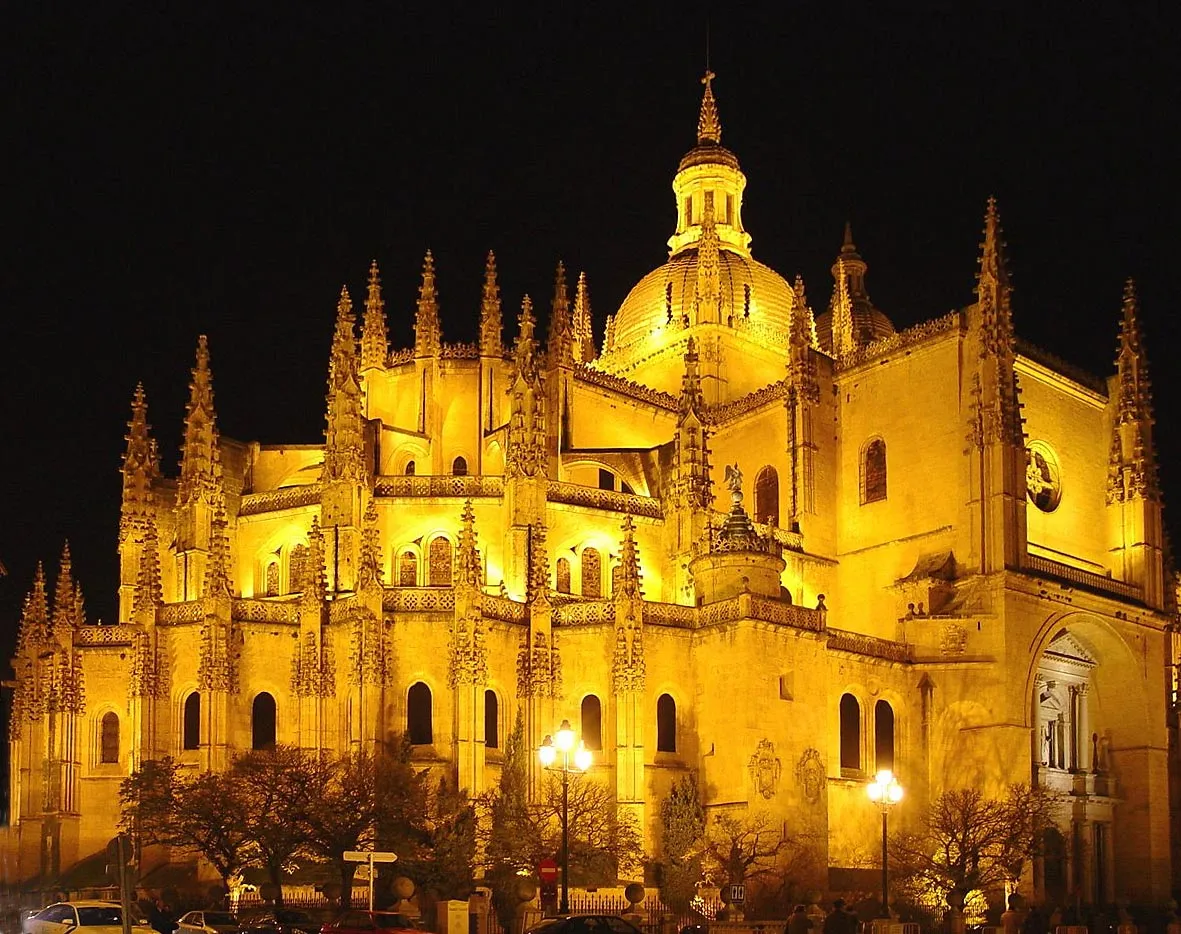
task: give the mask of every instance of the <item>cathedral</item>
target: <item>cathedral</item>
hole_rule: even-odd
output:
[[[88,624],[66,552],[54,582],[37,572],[20,621],[10,733],[12,826],[3,842],[21,878],[54,876],[104,847],[117,826],[119,783],[143,761],[169,755],[191,771],[224,769],[237,753],[278,743],[327,752],[374,746],[405,732],[418,765],[450,775],[474,796],[496,784],[508,733],[519,711],[532,750],[567,719],[593,755],[592,772],[643,825],[649,853],[659,856],[659,804],[677,778],[696,770],[708,813],[766,812],[787,828],[815,832],[829,871],[877,865],[881,822],[866,787],[876,771],[890,768],[906,790],[891,823],[916,825],[936,794],[965,786],[1000,795],[1011,782],[1038,783],[1056,792],[1058,821],[1026,882],[1039,899],[1162,902],[1171,890],[1175,603],[1165,550],[1146,358],[1133,283],[1111,289],[1115,371],[1094,378],[1015,337],[998,206],[987,203],[972,304],[900,332],[868,296],[867,268],[848,227],[832,267],[832,297],[816,314],[800,276],[791,281],[756,259],[742,219],[746,178],[723,133],[708,72],[695,137],[672,179],[675,214],[667,261],[637,282],[595,342],[587,279],[558,269],[549,309],[503,307],[494,257],[488,254],[475,344],[445,342],[432,255],[425,257],[410,348],[390,347],[379,270],[372,264],[362,309],[341,290],[327,369],[326,426],[322,443],[262,444],[219,436],[210,345],[198,338],[178,476],[162,472],[142,387],[135,388],[123,463],[118,622]],[[515,336],[506,342],[503,316],[516,317]]]

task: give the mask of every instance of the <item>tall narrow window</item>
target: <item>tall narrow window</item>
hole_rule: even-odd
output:
[[[108,712],[101,718],[100,753],[100,762],[104,764],[116,764],[119,760],[119,748],[120,744],[119,719],[118,715],[113,712]]]
[[[693,212],[693,204],[691,196],[687,196],[684,200],[684,204],[685,222],[686,226],[690,226],[694,223]]]
[[[602,595],[601,559],[599,553],[596,549],[587,547],[583,550],[581,564],[581,594],[586,597],[597,598]]]
[[[756,477],[755,490],[755,522],[779,526],[779,487],[777,471],[773,467],[768,465],[761,469]]]
[[[669,694],[665,693],[658,698],[657,705],[657,752],[676,752],[677,748],[676,739],[676,708],[675,701]]]
[[[266,692],[260,692],[254,699],[252,706],[252,750],[273,749],[276,743],[277,719],[276,703],[274,697]]]
[[[860,706],[856,698],[851,694],[846,693],[841,697],[839,709],[840,727],[840,765],[842,769],[861,770],[861,749]]]
[[[200,744],[201,706],[200,696],[199,692],[193,692],[187,696],[184,704],[183,713],[182,745],[184,750],[197,750]]]
[[[417,682],[408,689],[407,732],[411,744],[426,745],[433,743],[432,697],[430,689],[424,682]]]
[[[569,560],[563,557],[558,559],[556,563],[556,576],[557,592],[562,593],[571,594],[571,572]]]
[[[413,587],[418,585],[418,557],[411,551],[407,550],[401,553],[398,562],[398,585],[405,587]]]
[[[874,710],[875,730],[875,766],[877,770],[893,770],[895,755],[895,738],[894,734],[895,722],[894,713],[889,703],[884,700],[877,700]]]
[[[264,596],[277,596],[279,593],[279,566],[277,561],[270,561],[266,566],[265,571]]]
[[[592,694],[584,697],[581,706],[581,738],[587,749],[596,750],[602,750],[602,725],[601,704],[598,697]]]
[[[447,586],[452,584],[452,549],[451,544],[446,538],[439,536],[432,540],[429,547],[429,586]]]
[[[862,456],[861,471],[861,503],[865,504],[886,499],[887,495],[887,468],[885,443],[881,438],[872,440],[865,448]]]
[[[499,705],[497,695],[489,688],[485,693],[485,709],[484,713],[485,727],[485,748],[499,749]]]
[[[453,460],[452,471],[453,476],[466,476],[468,473],[468,467],[466,459],[462,456],[458,456]]]

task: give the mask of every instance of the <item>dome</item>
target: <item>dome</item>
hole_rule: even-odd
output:
[[[854,301],[852,305],[853,332],[855,345],[861,347],[895,333],[895,327],[885,314],[867,302],[862,303]],[[818,345],[827,353],[832,354],[832,310],[827,310],[816,317],[816,329]]]
[[[607,348],[607,352],[626,347],[663,331],[670,321],[679,324],[685,319],[695,323],[694,306],[697,294],[699,249],[689,248],[678,253],[663,265],[643,277],[627,296],[615,315],[611,346]],[[786,280],[772,269],[750,257],[723,248],[718,250],[718,287],[720,307],[720,323],[747,319],[759,333],[761,339],[778,337],[780,343],[786,345],[794,294]]]

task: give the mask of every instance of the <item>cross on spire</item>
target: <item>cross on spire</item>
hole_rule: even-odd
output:
[[[701,81],[705,88],[699,114],[697,139],[699,144],[708,143],[720,144],[721,138],[721,128],[717,105],[712,90],[712,81],[716,76],[708,67]]]

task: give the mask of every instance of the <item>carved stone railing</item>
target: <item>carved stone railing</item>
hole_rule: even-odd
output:
[[[576,380],[589,383],[630,397],[647,404],[673,412],[678,411],[679,403],[678,398],[666,392],[660,391],[592,367],[582,365],[575,367],[574,373]]]
[[[756,595],[742,595],[750,601],[749,615],[755,619],[793,628],[822,633],[826,627],[825,621],[826,615],[825,611],[798,606]]]
[[[119,624],[117,625],[87,625],[79,627],[73,632],[73,643],[75,647],[84,646],[132,645],[136,635],[142,631],[140,626],[132,624]]]
[[[644,602],[643,607],[643,621],[645,625],[654,624],[685,628],[695,628],[697,620],[697,607],[665,603],[652,603]]]
[[[787,390],[787,380],[780,380],[730,402],[708,407],[705,419],[712,425],[719,426],[781,399],[785,398]]]
[[[526,605],[505,597],[485,595],[482,598],[482,613],[485,617],[513,623],[523,623],[526,619]]]
[[[743,618],[738,596],[701,606],[697,608],[697,627],[702,627],[735,621]]]
[[[504,489],[503,477],[498,476],[485,476],[417,475],[413,476],[383,476],[378,478],[375,484],[375,495],[397,497],[456,497],[463,498],[502,497]]]
[[[1029,553],[1022,568],[1034,575],[1071,583],[1091,591],[1139,601],[1143,601],[1143,590],[1135,585]]]
[[[662,518],[661,500],[632,493],[626,493],[558,481],[549,481],[547,485],[547,497],[548,501],[655,518]]]
[[[476,343],[443,343],[440,349],[440,357],[443,359],[479,359],[479,345]]]
[[[323,489],[319,483],[290,487],[277,490],[247,494],[241,497],[238,516],[246,516],[292,508],[320,504]]]
[[[827,632],[829,649],[901,663],[908,663],[913,661],[912,647],[908,644],[841,630],[829,629]]]
[[[198,600],[184,602],[165,604],[159,608],[157,619],[161,624],[195,622],[204,618],[203,609],[203,601]]]
[[[554,615],[559,623],[567,625],[585,625],[605,623],[615,623],[615,605],[613,600],[589,600],[579,602],[572,602],[555,608]]]
[[[881,356],[922,343],[936,336],[958,329],[961,323],[961,317],[959,311],[953,311],[938,318],[923,322],[912,327],[876,340],[839,358],[835,367],[839,370],[846,370]]]
[[[383,598],[383,609],[395,612],[452,612],[455,607],[455,591],[449,587],[401,587],[385,591]]]
[[[282,602],[242,598],[233,600],[232,609],[233,618],[242,621],[291,624],[299,622],[299,604],[293,601]]]
[[[415,352],[413,346],[392,351],[389,356],[387,364],[390,368],[414,361]]]

